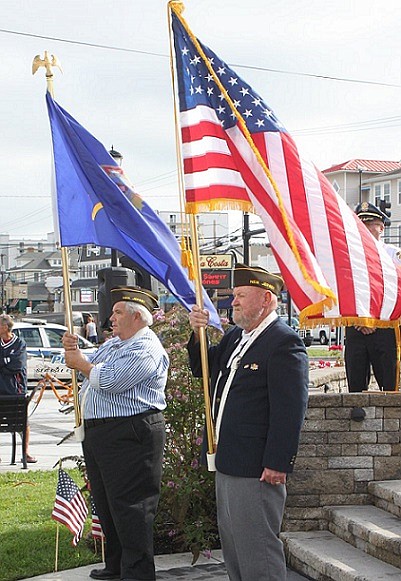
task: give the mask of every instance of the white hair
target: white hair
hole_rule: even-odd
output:
[[[130,312],[132,314],[136,312],[139,312],[141,316],[141,320],[148,326],[150,326],[154,323],[152,315],[147,308],[137,303],[133,302],[125,301],[126,311]]]

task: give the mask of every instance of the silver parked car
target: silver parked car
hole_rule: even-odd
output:
[[[54,323],[50,323],[37,319],[23,319],[22,321],[14,323],[13,332],[24,340],[27,346],[28,364],[28,382],[38,381],[47,372],[51,373],[62,380],[69,379],[71,375],[70,370],[64,365],[64,349],[62,343],[62,336],[67,331],[67,327]],[[83,352],[88,354],[95,352],[97,348],[87,340],[79,336],[78,339],[79,347]]]

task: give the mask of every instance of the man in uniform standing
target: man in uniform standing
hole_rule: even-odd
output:
[[[394,328],[379,328],[359,326],[346,327],[345,338],[345,362],[348,387],[350,392],[361,392],[368,389],[370,378],[370,366],[372,365],[374,375],[380,389],[387,391],[394,391],[398,382],[397,373],[397,348]],[[355,211],[357,215],[377,241],[382,244],[388,254],[396,264],[401,264],[401,254],[400,249],[393,245],[383,243],[381,239],[385,225],[391,224],[388,216],[371,203],[364,202],[357,205]]]
[[[276,312],[279,294],[283,285],[282,278],[261,268],[237,264],[234,273],[234,285],[232,307],[235,326],[228,331],[217,346],[208,348],[213,399],[212,404],[217,437],[216,464],[216,489],[218,524],[224,558],[230,581],[286,581],[286,564],[282,543],[279,537],[285,502],[287,474],[293,470],[308,397],[308,361],[304,343],[297,333],[279,318]],[[199,340],[199,328],[208,325],[208,312],[194,306],[189,318],[193,332],[188,346],[192,372],[197,376],[201,375]]]

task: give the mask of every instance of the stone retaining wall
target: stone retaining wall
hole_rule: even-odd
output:
[[[401,437],[401,393],[368,392],[360,394],[339,393],[311,394],[294,472],[288,479],[288,495],[283,526],[283,530],[292,531],[323,530],[327,528],[327,517],[323,507],[330,505],[343,505],[370,504],[368,482],[375,481],[401,479]],[[362,407],[366,414],[364,421],[355,421],[350,417],[354,407]]]

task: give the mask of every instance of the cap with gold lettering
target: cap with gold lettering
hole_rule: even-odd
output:
[[[256,286],[272,292],[277,295],[279,294],[283,287],[284,282],[281,276],[272,273],[260,267],[254,266],[249,266],[239,263],[238,262],[234,270],[234,287],[245,286]]]
[[[122,301],[134,302],[143,306],[148,309],[150,313],[159,308],[158,299],[157,295],[150,290],[132,286],[129,287],[119,286],[111,289],[111,297],[112,307],[116,303]]]

